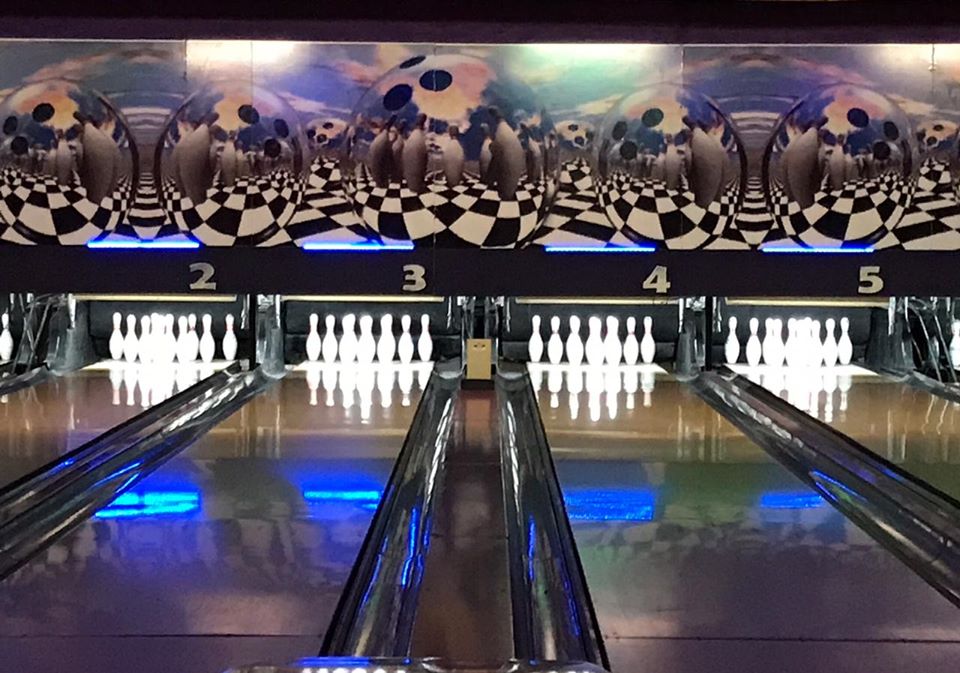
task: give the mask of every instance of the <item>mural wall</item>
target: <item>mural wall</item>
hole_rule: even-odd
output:
[[[7,244],[81,245],[114,241],[163,241],[210,246],[260,246],[377,242],[449,247],[614,246],[723,250],[778,246],[960,250],[958,125],[960,121],[960,45],[790,46],[325,44],[235,41],[121,42],[0,42],[0,241]]]

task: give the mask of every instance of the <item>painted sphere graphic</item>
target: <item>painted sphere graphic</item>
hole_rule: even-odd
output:
[[[958,122],[940,118],[922,120],[915,124],[919,170],[917,190],[943,195],[955,195],[960,179],[960,157],[958,153]]]
[[[112,231],[125,219],[136,190],[138,175],[138,156],[137,149],[123,116],[105,96],[75,83],[58,79],[33,83],[13,91],[0,105],[0,118],[3,123],[0,146],[0,218],[7,226],[1,237],[7,242],[82,245],[105,232]]]
[[[558,168],[557,137],[551,122],[531,89],[489,62],[471,55],[420,55],[409,58],[372,85],[362,97],[354,111],[342,167],[344,189],[372,238],[384,241],[414,241],[421,245],[451,245],[500,248],[520,246],[531,238],[545,216],[556,190]]]
[[[283,228],[292,218],[304,192],[308,160],[305,155],[305,138],[296,114],[283,99],[261,87],[235,82],[222,82],[209,85],[190,95],[166,123],[154,155],[154,179],[158,180],[161,204],[169,220],[205,244],[213,246],[250,245],[273,245],[291,241]]]
[[[742,201],[746,164],[741,143],[732,124],[714,102],[692,89],[668,83],[643,88],[622,98],[607,114],[597,135],[594,159],[596,188],[601,205],[612,224],[627,237],[639,243],[651,243],[673,249],[700,248],[715,240],[733,220]]]
[[[788,236],[801,245],[813,247],[869,246],[883,239],[901,219],[911,201],[916,182],[917,159],[910,124],[904,112],[891,100],[882,94],[860,86],[839,84],[816,91],[800,101],[781,118],[768,144],[763,159],[763,173],[768,205],[777,222]]]

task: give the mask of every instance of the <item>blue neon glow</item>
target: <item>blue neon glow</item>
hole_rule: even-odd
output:
[[[165,241],[161,240],[155,241],[110,240],[97,240],[87,242],[86,247],[90,249],[197,249],[201,247],[201,243],[194,241],[177,240]]]
[[[874,248],[869,246],[861,247],[775,247],[762,247],[761,251],[767,253],[819,254],[865,254],[874,252]]]
[[[122,494],[116,498],[107,506],[93,515],[97,518],[151,518],[167,515],[182,515],[200,511],[200,491],[147,491],[139,492],[131,491]]]
[[[583,489],[564,492],[564,500],[569,518],[573,520],[608,521],[653,521],[656,508],[656,493],[648,489]]]
[[[760,499],[760,507],[767,509],[811,509],[818,508],[826,504],[822,496],[816,493],[804,491],[802,492],[769,492],[762,495]]]
[[[358,252],[401,251],[409,251],[415,248],[414,243],[398,243],[384,244],[372,242],[342,243],[330,242],[308,242],[303,244],[302,249],[308,251],[325,251]]]
[[[614,253],[651,253],[656,251],[656,247],[650,246],[618,247],[599,247],[585,246],[563,245],[549,245],[544,247],[544,251],[552,253],[605,253],[609,254]]]
[[[337,501],[346,502],[373,502],[378,503],[382,496],[382,492],[377,490],[320,490],[311,489],[303,491],[303,498],[309,502],[333,502]]]

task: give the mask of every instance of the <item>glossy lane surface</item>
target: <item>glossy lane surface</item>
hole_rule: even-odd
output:
[[[711,670],[802,670],[777,660],[780,655],[802,658],[804,671],[875,671],[875,657],[850,658],[863,642],[876,643],[875,653],[892,646],[900,661],[916,657],[932,670],[948,670],[946,651],[959,655],[960,612],[699,399],[689,388],[663,375],[635,382],[622,375],[580,373],[565,377],[557,393],[543,385],[537,396],[592,596],[615,671],[641,670],[659,661],[651,670],[702,671],[709,660]]]
[[[151,392],[138,365],[132,365],[124,381],[124,370],[86,369],[59,376],[51,375],[37,384],[0,397],[0,488],[41,467],[138,414],[151,405]]]
[[[886,377],[868,373],[839,376],[827,369],[748,373],[754,380],[806,412],[956,499],[960,499],[960,405],[909,385]]]
[[[231,665],[269,658],[279,662],[316,653],[414,413],[421,391],[413,372],[339,376],[295,371],[233,414],[196,443],[123,496],[0,585],[0,649],[26,673],[69,662],[61,654],[72,649],[88,651],[90,671],[119,672],[139,637],[168,639],[170,644],[192,642],[190,665],[180,671],[219,671]],[[143,661],[140,671],[166,671],[170,658]],[[243,636],[244,647],[233,652],[225,638]],[[114,651],[91,646],[106,639]]]

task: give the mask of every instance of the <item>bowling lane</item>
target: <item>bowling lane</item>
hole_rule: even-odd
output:
[[[114,365],[110,363],[102,363],[61,376],[49,376],[37,384],[0,397],[0,488],[60,457],[164,399],[196,382],[200,376],[212,373],[213,369],[201,373],[197,367],[178,369],[173,377],[168,380],[169,369],[158,378],[155,371],[140,365]]]
[[[540,375],[540,409],[588,583],[615,672],[633,670],[703,671],[706,663],[712,671],[876,671],[879,660],[915,660],[935,671],[951,671],[959,654],[960,612],[695,395],[691,389],[666,375],[641,369],[640,373],[564,371],[562,384]]]
[[[794,405],[956,499],[960,499],[960,405],[909,385],[858,367],[806,370],[777,370],[736,366],[738,370]]]
[[[415,412],[431,366],[412,365],[359,372],[329,368],[294,371],[242,407],[193,446],[184,451],[0,585],[0,652],[11,670],[41,673],[82,662],[82,670],[161,672],[176,660],[184,673],[220,671],[234,664],[270,659],[281,662],[316,653]],[[166,643],[158,660],[141,660],[139,647],[144,640]]]

